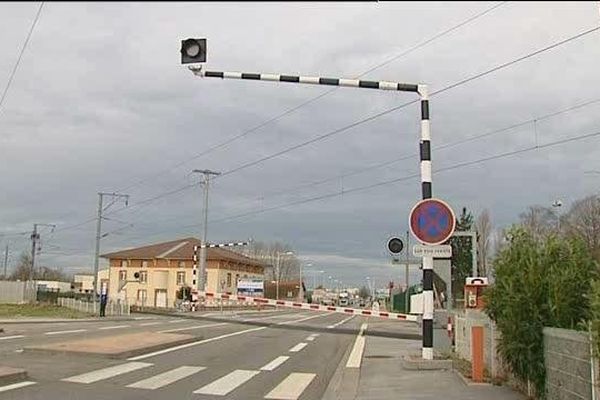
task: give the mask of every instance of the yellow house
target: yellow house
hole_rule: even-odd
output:
[[[176,299],[176,292],[183,286],[192,287],[193,249],[195,245],[200,246],[200,240],[191,237],[183,239],[123,250],[102,255],[102,257],[109,260],[109,276],[108,295],[110,299],[125,301],[131,305],[142,305],[158,307],[172,307]],[[226,292],[235,293],[237,289],[237,281],[241,278],[264,279],[264,265],[260,262],[232,251],[221,248],[210,248],[207,252],[207,275],[206,290],[210,292]],[[135,272],[139,272],[139,280],[134,278]],[[118,287],[127,282],[120,291]]]

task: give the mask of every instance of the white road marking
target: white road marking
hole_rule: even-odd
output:
[[[175,324],[173,323],[179,323],[186,322],[186,320],[184,319],[178,319],[174,320],[170,320],[169,323]]]
[[[127,385],[127,387],[154,390],[170,384],[185,378],[205,369],[206,367],[182,366],[152,377]]]
[[[159,331],[159,333],[165,333],[190,330],[205,328],[220,326],[224,325],[228,325],[230,323],[216,323],[214,324],[199,325],[188,327],[187,327],[172,329]]]
[[[61,334],[78,333],[87,331],[87,329],[78,329],[76,330],[70,330],[60,331],[46,332],[45,335],[57,335]]]
[[[346,364],[346,368],[360,368],[363,353],[365,345],[365,341],[364,332],[367,328],[368,325],[364,322],[361,326],[360,330]]]
[[[297,320],[287,321],[278,323],[275,325],[282,325],[291,324],[299,322],[301,322],[312,319],[326,316],[330,316],[332,314],[326,313],[322,314],[320,314],[311,316]]]
[[[193,392],[197,394],[216,395],[222,396],[226,395],[256,375],[260,373],[259,371],[251,370],[236,370],[228,374]]]
[[[267,371],[272,371],[278,367],[290,358],[289,356],[279,356],[264,366],[260,368],[260,370]]]
[[[315,377],[317,374],[307,373],[291,373],[277,386],[265,396],[265,399],[290,400],[295,400],[299,398]]]
[[[12,335],[14,336],[10,336],[0,337],[0,340],[5,340],[16,339],[26,337],[23,335]]]
[[[143,317],[134,317],[134,320],[145,320],[154,319],[154,317],[151,317],[145,316]]]
[[[289,352],[298,352],[302,350],[303,348],[307,346],[307,343],[303,342],[302,342],[300,343],[299,343],[290,349],[289,348]]]
[[[148,326],[159,325],[163,323],[161,322],[152,322],[148,323],[144,323],[138,325],[140,326]]]
[[[36,384],[36,382],[30,381],[22,381],[24,382],[20,382],[0,387],[0,392],[3,392],[28,386]]]
[[[131,372],[140,369],[151,366],[154,364],[139,362],[131,362],[122,364],[98,370],[83,374],[62,379],[62,381],[87,384],[110,378],[119,375]]]
[[[100,330],[107,330],[120,329],[130,327],[130,325],[120,325],[118,326],[114,326],[102,327],[98,329]]]
[[[260,321],[264,320],[271,319],[286,317],[296,314],[294,313],[285,313],[287,314],[274,315],[266,317],[254,318],[249,318],[240,320],[244,322]]]
[[[140,360],[159,355],[183,349],[194,346],[212,342],[231,337],[251,332],[256,331],[267,329],[267,327],[259,327],[257,328],[253,328],[222,335],[211,338],[185,344],[176,346],[162,350],[157,351],[142,355],[130,358],[127,359],[130,361],[135,361]]]
[[[337,327],[347,322],[355,317],[355,315],[353,315],[349,317],[344,319],[343,320],[331,325],[330,325],[326,328],[331,329],[332,329]]]

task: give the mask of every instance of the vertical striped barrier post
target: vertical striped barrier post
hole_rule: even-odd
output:
[[[205,71],[200,64],[187,67],[198,77],[251,80],[307,84],[348,87],[397,91],[417,93],[420,97],[421,114],[420,157],[421,181],[422,199],[428,199],[432,197],[431,143],[430,128],[429,102],[427,86],[422,84],[411,84],[394,82],[307,76],[271,74],[217,71]],[[423,256],[423,298],[424,302],[423,319],[423,327],[422,358],[427,359],[433,359],[433,256]]]

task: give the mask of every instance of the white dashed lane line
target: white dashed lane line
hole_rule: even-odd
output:
[[[79,329],[75,330],[71,330],[59,331],[46,332],[43,334],[48,335],[56,335],[65,334],[76,333],[85,332],[88,330],[86,329]]]
[[[118,326],[114,326],[102,327],[98,329],[100,330],[107,330],[120,329],[130,327],[130,325],[120,325]]]
[[[308,344],[304,342],[300,342],[302,343],[299,343],[295,346],[290,349],[289,348],[289,352],[298,352],[305,348],[307,345]]]
[[[14,335],[10,336],[0,337],[0,340],[7,340],[23,338],[26,337],[23,335]]]

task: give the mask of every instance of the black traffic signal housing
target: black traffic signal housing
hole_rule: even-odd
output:
[[[139,272],[135,272],[134,274],[134,278],[137,280],[139,280],[140,277],[140,273]]]
[[[393,237],[388,240],[387,244],[387,248],[389,252],[393,255],[397,255],[401,253],[404,247],[404,243],[401,239],[396,237]]]
[[[198,63],[202,63],[206,62],[206,52],[207,48],[206,39],[189,38],[181,41],[181,63],[184,64]]]

